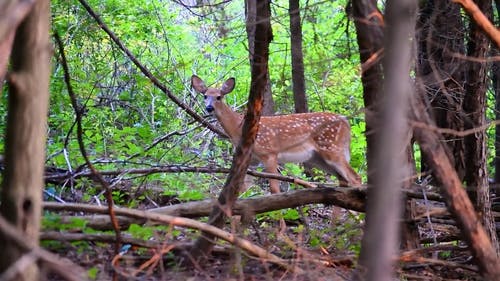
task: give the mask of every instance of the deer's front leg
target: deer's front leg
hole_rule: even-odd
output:
[[[277,155],[265,155],[267,156],[260,158],[263,163],[265,167],[265,171],[269,173],[279,174],[278,173],[278,166]],[[270,189],[271,193],[280,193],[279,180],[273,179],[269,179]]]
[[[266,157],[261,157],[261,160],[265,167],[265,171],[269,173],[279,174],[278,173],[278,162],[277,155],[269,154],[264,156]],[[280,193],[280,187],[279,180],[273,179],[269,179],[269,181],[271,193],[275,194],[276,193]],[[286,230],[286,225],[285,221],[282,217],[279,222],[280,226],[279,232],[283,234]]]

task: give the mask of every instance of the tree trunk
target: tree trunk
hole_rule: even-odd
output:
[[[456,58],[455,54],[465,54],[464,37],[464,26],[460,6],[448,1],[430,0],[425,2],[424,6],[420,11],[417,26],[417,48],[418,58],[416,67],[417,77],[425,86],[427,100],[430,106],[431,113],[438,127],[453,129],[459,131],[463,130],[462,106],[464,93],[465,70],[466,65],[461,58]],[[465,172],[464,144],[462,139],[452,135],[445,135],[443,141],[447,146],[448,155],[456,170],[460,179],[463,179]],[[429,170],[427,163],[428,155],[422,152],[422,171],[424,175],[433,173]]]
[[[242,135],[240,143],[237,147],[234,155],[230,173],[218,198],[218,205],[214,207],[208,221],[212,225],[221,228],[224,224],[227,215],[231,215],[231,211],[236,200],[250,162],[251,152],[258,130],[258,123],[260,119],[263,103],[263,98],[267,83],[268,71],[269,46],[272,36],[270,21],[270,1],[257,1],[255,22],[251,23],[255,28],[255,51],[252,57],[252,62],[251,85],[249,97],[248,108],[242,130]],[[213,247],[215,237],[209,233],[203,232],[196,242],[191,250],[190,257],[201,263],[205,259]]]
[[[297,113],[303,113],[308,112],[308,107],[306,93],[304,71],[304,67],[302,45],[302,35],[300,11],[300,7],[299,0],[289,0],[289,7],[291,42],[291,52],[292,74],[292,80],[295,111]]]
[[[378,97],[382,90],[382,85],[379,81],[383,81],[382,65],[381,65],[379,52],[383,49],[383,19],[381,14],[377,7],[377,0],[352,0],[352,16],[355,20],[357,39],[362,67],[363,98],[365,107],[366,137],[367,145],[368,185],[374,184],[371,175],[373,170],[376,166],[374,164],[373,157],[375,150],[375,146],[374,131],[376,127],[376,121],[374,117],[376,110]]]
[[[378,281],[393,280],[394,276],[394,260],[399,248],[399,229],[402,206],[401,188],[408,176],[406,148],[409,131],[407,120],[408,98],[411,92],[410,81],[410,64],[412,56],[412,36],[414,32],[416,7],[413,0],[393,0],[387,2],[385,58],[384,65],[385,93],[381,101],[379,120],[376,130],[376,165],[385,169],[374,169],[374,185],[369,191],[366,216],[366,224],[363,237],[359,267],[357,273],[356,280]]]
[[[486,125],[485,107],[486,109],[487,71],[485,58],[489,53],[489,40],[472,18],[470,20],[470,37],[468,41],[468,56],[483,61],[468,61],[469,65],[467,79],[465,87],[466,92],[463,105],[465,116],[464,124],[466,129],[470,129]],[[475,205],[484,226],[497,252],[499,252],[498,241],[495,226],[495,222],[491,210],[491,204],[489,188],[487,168],[486,139],[486,132],[482,130],[465,136],[465,156],[467,160],[465,179],[468,186],[472,187],[476,190],[475,199]],[[492,8],[491,1],[485,0],[477,0],[476,2],[481,10],[487,17],[491,17]]]
[[[412,118],[414,122],[425,125],[421,127],[415,127],[414,130],[415,137],[423,152],[427,153],[430,167],[433,171],[437,180],[441,185],[442,194],[446,201],[447,207],[455,218],[463,236],[476,260],[482,275],[489,281],[500,280],[500,264],[490,240],[481,223],[456,172],[449,159],[444,144],[440,141],[441,135],[424,127],[435,127],[429,116],[423,101],[423,89],[419,95],[415,96],[412,100]]]
[[[492,74],[492,78],[493,90],[495,94],[495,119],[500,121],[500,61],[494,60],[492,63],[492,68],[491,72]],[[495,133],[495,158],[494,162],[495,170],[494,181],[496,184],[500,183],[500,126],[496,126]],[[496,26],[500,23],[499,15],[500,11],[500,0],[495,0],[495,6],[497,11]],[[496,56],[500,55],[499,49],[496,45],[492,45],[492,56]]]
[[[500,61],[496,60],[492,62],[492,67],[491,71],[492,79],[493,89],[495,96],[495,120],[500,120]],[[495,168],[494,181],[495,185],[500,183],[500,127],[498,124],[495,128],[495,151],[494,166]],[[496,56],[500,55],[499,49],[495,45],[492,56]]]
[[[24,21],[20,25],[15,36],[11,60],[12,71],[8,79],[9,91],[7,126],[5,150],[5,166],[1,194],[2,202],[0,208],[1,214],[25,235],[24,239],[28,241],[30,245],[38,245],[42,205],[42,192],[44,185],[43,179],[45,155],[46,123],[49,92],[51,46],[49,38],[50,20],[50,5],[48,0],[38,0],[34,5]],[[4,271],[21,257],[24,253],[2,233],[0,233],[0,248],[3,252],[0,256],[0,273]],[[37,265],[33,263],[25,268],[16,276],[15,280],[39,280]]]
[[[248,41],[250,65],[253,67],[253,57],[255,50],[255,44],[256,20],[257,6],[258,0],[245,0],[246,12],[246,28]],[[267,72],[266,77],[266,86],[264,94],[263,101],[264,102],[262,112],[262,116],[269,116],[274,115],[274,101],[272,95],[270,76],[269,72]],[[272,30],[270,36],[270,42],[272,39]]]

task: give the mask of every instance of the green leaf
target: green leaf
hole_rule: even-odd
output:
[[[132,236],[133,237],[139,239],[145,240],[149,240],[152,236],[153,238],[154,231],[152,227],[146,227],[135,224],[131,224],[128,230]]]

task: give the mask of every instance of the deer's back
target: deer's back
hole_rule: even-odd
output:
[[[318,146],[329,147],[333,147],[340,141],[344,141],[344,135],[350,135],[350,130],[349,125],[345,117],[337,114],[320,112],[316,113],[307,113],[261,117],[259,131],[256,141],[256,149],[260,150],[260,154],[267,153],[272,153],[285,152],[289,150],[293,153],[303,153],[307,154],[309,150],[314,149]]]

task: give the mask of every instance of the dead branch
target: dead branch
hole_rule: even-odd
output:
[[[113,244],[117,241],[115,235],[109,234],[97,233],[93,234],[85,233],[77,233],[54,231],[47,231],[40,234],[40,240],[42,241],[46,240],[63,241],[67,242],[80,241],[86,241],[101,242]],[[161,246],[163,243],[163,241],[148,240],[137,239],[124,235],[122,238],[122,242],[124,243],[147,248],[155,248]],[[184,247],[184,244],[179,244],[180,247]]]
[[[461,268],[470,271],[475,272],[479,272],[478,267],[451,261],[447,261],[438,259],[428,258],[416,255],[412,255],[409,253],[403,253],[400,258],[401,263],[402,262],[409,262],[418,263],[420,267],[421,266],[435,265],[444,266],[450,268]]]
[[[459,3],[467,12],[474,20],[478,26],[480,26],[490,39],[500,48],[500,32],[482,12],[475,3],[471,0],[452,0],[452,2]]]
[[[18,246],[26,253],[30,253],[36,260],[40,260],[50,271],[55,273],[62,277],[66,280],[71,281],[85,280],[84,273],[85,271],[79,266],[68,260],[61,260],[61,258],[37,246],[29,244],[29,240],[25,239],[25,236],[16,229],[0,215],[0,231],[4,234],[14,243]],[[1,274],[0,279],[3,277]]]
[[[236,200],[232,213],[235,215],[251,216],[260,213],[288,208],[293,208],[310,204],[327,204],[334,205],[353,211],[363,212],[366,196],[366,188],[324,187],[323,188],[292,191],[283,193]],[[208,216],[213,207],[216,202],[215,198],[206,200],[190,202],[148,210],[154,213],[192,218]],[[81,212],[85,210],[91,213],[93,205],[75,204],[63,204],[51,202],[44,202],[44,209],[48,211],[64,211]],[[100,230],[110,230],[110,224],[109,217],[105,216],[93,215],[93,216],[81,217],[88,222],[86,226]],[[132,223],[139,224],[143,224],[147,221],[122,216],[117,218],[119,224],[122,229],[128,228]],[[423,198],[422,194],[415,191],[405,189],[403,192],[407,197],[421,199]],[[428,200],[442,201],[443,199],[438,195],[434,193],[426,193]],[[419,213],[425,212],[425,210],[421,210]]]
[[[420,145],[422,151],[429,155],[429,164],[435,174],[437,179],[441,184],[441,190],[450,211],[454,216],[460,228],[465,240],[470,247],[473,255],[477,260],[477,263],[484,277],[489,280],[500,280],[500,268],[496,254],[489,238],[481,223],[467,194],[463,186],[450,162],[445,149],[440,141],[440,137],[437,133],[419,128],[414,128],[414,134],[415,138]],[[416,97],[412,97],[412,114],[411,118],[415,121],[429,124],[433,124],[425,108],[423,101]]]
[[[104,176],[115,176],[113,177],[128,175],[143,175],[145,176],[158,173],[222,173],[226,174],[230,172],[230,170],[226,168],[199,167],[176,165],[171,165],[167,166],[163,166],[141,169],[129,169],[117,170],[99,171]],[[48,167],[46,169],[45,182],[60,183],[68,180],[89,177],[93,177],[92,172],[87,170],[77,172],[73,172],[63,169]],[[310,182],[294,177],[257,171],[248,169],[247,174],[257,177],[264,178],[275,179],[300,185],[309,188],[314,188],[319,186],[318,184]],[[0,168],[3,164],[1,158],[0,159]]]
[[[410,125],[416,128],[432,131],[442,134],[446,134],[451,135],[458,137],[463,137],[480,132],[484,131],[493,126],[497,126],[500,124],[500,120],[493,120],[481,126],[476,127],[474,128],[461,131],[453,130],[455,129],[445,128],[439,128],[439,127],[421,122],[415,121],[410,121]]]
[[[232,234],[221,229],[208,224],[187,218],[178,217],[169,215],[165,215],[153,212],[129,209],[125,208],[115,208],[115,213],[118,215],[133,218],[142,221],[150,221],[163,224],[175,225],[176,226],[201,230],[212,235],[228,242],[246,251],[250,254],[268,262],[273,263],[285,269],[297,272],[301,272],[301,270],[290,265],[282,259],[268,252],[267,250],[260,247],[245,239],[240,238]],[[75,211],[79,211],[103,214],[107,214],[108,210],[106,206],[96,206],[80,204],[72,204],[69,206],[65,203],[60,205],[67,205],[65,209],[72,209]]]

